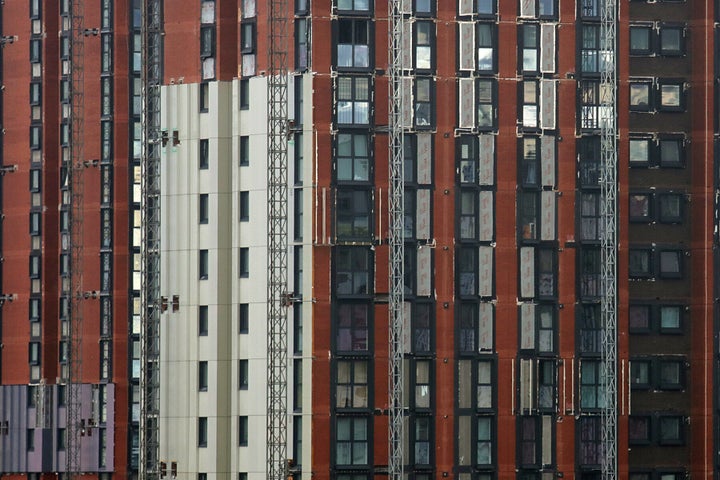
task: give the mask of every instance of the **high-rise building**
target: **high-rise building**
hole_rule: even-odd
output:
[[[404,473],[417,480],[601,479],[603,460],[614,446],[617,452],[617,479],[673,480],[720,476],[720,353],[717,284],[720,169],[717,158],[720,4],[707,0],[401,0],[405,24],[399,69],[403,88],[404,169]],[[260,480],[266,470],[268,235],[268,124],[271,41],[288,55],[287,237],[287,430],[288,474],[299,480],[365,480],[388,474],[390,273],[389,194],[390,26],[387,0],[288,0],[288,38],[270,38],[270,0],[164,1],[161,178],[161,295],[168,307],[161,315],[160,436],[161,475],[182,480]],[[1,266],[0,471],[19,475],[63,472],[65,358],[71,251],[67,168],[68,123],[67,2],[7,0],[2,6],[2,179]],[[118,476],[136,473],[138,449],[140,338],[142,47],[142,1],[85,4],[84,136],[83,283],[83,397],[93,434],[83,438],[83,471]],[[611,205],[601,184],[607,177],[603,136],[615,117],[617,162],[616,393],[608,406],[604,346],[605,214]],[[616,439],[603,435],[609,405],[618,417]],[[618,12],[610,32],[603,12],[617,2]],[[606,81],[610,65],[616,65],[617,93]]]

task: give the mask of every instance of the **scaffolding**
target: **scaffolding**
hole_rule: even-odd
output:
[[[601,215],[603,227],[601,238],[602,284],[601,314],[603,323],[602,349],[603,385],[605,400],[602,410],[602,443],[603,447],[602,474],[603,480],[616,480],[617,476],[617,285],[617,171],[616,129],[617,109],[616,97],[617,85],[616,62],[616,33],[617,11],[616,0],[604,0],[601,7],[601,47],[604,58],[602,62],[600,90],[601,126]]]
[[[82,406],[81,402],[82,374],[83,305],[83,213],[84,187],[82,167],[84,159],[84,10],[83,0],[70,0],[69,10],[70,80],[70,139],[68,155],[62,155],[63,166],[68,177],[69,193],[69,257],[69,287],[63,292],[69,296],[69,311],[67,341],[67,375],[63,380],[67,383],[66,398],[66,478],[73,479],[81,473],[81,427]]]
[[[267,130],[267,247],[268,251],[267,308],[268,333],[267,338],[267,411],[266,476],[268,480],[285,480],[288,474],[287,451],[287,370],[288,355],[287,312],[291,300],[288,291],[288,137],[290,133],[288,119],[288,0],[270,0],[268,21]]]
[[[388,104],[389,118],[389,278],[390,285],[389,306],[389,437],[388,475],[391,480],[403,480],[404,460],[403,456],[404,422],[403,412],[404,398],[403,346],[404,332],[403,306],[404,298],[404,132],[403,127],[404,99],[402,71],[402,57],[404,26],[401,0],[389,0],[388,5],[389,13],[389,100]]]
[[[160,237],[160,150],[162,145],[160,127],[162,71],[162,0],[142,0],[142,86],[143,90],[141,180],[141,204],[142,226],[141,253],[141,373],[140,378],[141,400],[140,425],[140,460],[139,471],[141,480],[159,480],[159,425],[160,403]]]

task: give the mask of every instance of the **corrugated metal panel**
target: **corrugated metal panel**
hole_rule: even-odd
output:
[[[535,343],[535,304],[531,303],[523,303],[520,308],[520,315],[521,343],[520,349],[534,349]]]
[[[478,249],[479,273],[478,290],[478,295],[487,297],[492,296],[493,290],[493,259],[494,249],[489,246],[480,246]]]
[[[479,160],[479,184],[489,186],[494,184],[494,155],[495,135],[479,135],[478,138]]]
[[[402,67],[405,69],[410,69],[413,67],[412,62],[413,54],[412,56],[413,51],[412,44],[413,46],[412,24],[409,22],[404,22],[402,27],[403,29],[402,57]],[[404,0],[404,2],[408,2],[408,0]],[[410,7],[410,12],[412,9]]]
[[[520,5],[520,17],[536,17],[535,8],[535,0],[521,0]]]
[[[541,128],[548,129],[555,129],[556,125],[556,82],[553,80],[541,80],[541,88],[540,97],[541,109],[540,116]]]
[[[555,198],[555,192],[551,191],[543,191],[541,194],[541,240],[554,240],[555,238],[556,227]]]
[[[431,134],[425,133],[421,133],[416,135],[417,141],[417,183],[423,185],[430,185],[432,182],[432,143]]]
[[[494,340],[494,306],[490,303],[479,303],[479,317],[478,321],[479,329],[479,336],[478,347],[479,351],[492,351]]]
[[[554,136],[545,135],[541,137],[541,151],[540,155],[541,163],[541,177],[542,185],[547,186],[555,186],[555,153],[556,145]]]
[[[417,265],[418,269],[417,274],[417,296],[431,296],[431,269],[432,265],[431,258],[432,258],[431,254],[432,252],[430,247],[419,246],[417,252]]]
[[[541,49],[540,68],[542,73],[554,73],[556,68],[555,63],[556,48],[555,43],[556,43],[555,28],[555,24],[541,24],[541,34],[540,43]]]
[[[479,241],[492,241],[494,232],[494,192],[490,191],[479,191]]]
[[[459,128],[474,128],[475,92],[473,79],[464,79],[459,79],[459,95],[460,99],[459,106]]]
[[[471,71],[475,69],[475,58],[476,54],[475,45],[475,22],[459,22],[459,41],[460,55],[459,53],[460,62],[459,69]]]
[[[419,239],[430,239],[431,237],[430,227],[431,211],[431,191],[428,189],[417,189],[416,210],[416,237]]]
[[[522,247],[520,250],[520,296],[524,298],[530,298],[534,296],[535,287],[534,258],[534,247]]]

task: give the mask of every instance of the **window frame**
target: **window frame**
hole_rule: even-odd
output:
[[[209,368],[208,361],[202,360],[198,362],[198,391],[203,392],[208,392],[209,372]]]
[[[240,51],[243,55],[254,54],[257,48],[257,27],[256,18],[254,17],[251,19],[245,19],[241,20],[240,29]]]
[[[657,81],[657,109],[661,112],[685,112],[686,108],[686,104],[685,81],[682,79],[669,79],[659,78]],[[665,88],[669,88],[671,87],[677,89],[677,104],[666,104],[664,98],[665,92]]]
[[[210,158],[209,147],[209,139],[199,139],[199,170],[205,170],[209,169]]]
[[[198,274],[199,280],[208,280],[209,276],[209,249],[200,249],[198,252]]]
[[[630,56],[652,56],[655,50],[655,40],[656,36],[653,23],[632,23],[629,28],[629,52]],[[633,33],[641,30],[647,33],[647,48],[633,48]]]
[[[240,247],[239,252],[239,274],[240,278],[249,278],[249,262],[250,261],[249,254],[249,247]]]
[[[205,193],[201,193],[198,197],[198,224],[209,224],[209,194]]]

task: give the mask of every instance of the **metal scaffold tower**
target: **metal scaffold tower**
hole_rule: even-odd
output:
[[[602,476],[603,480],[614,480],[618,478],[617,471],[617,286],[617,142],[616,134],[617,104],[617,67],[616,34],[617,10],[616,0],[604,0],[601,7],[601,49],[604,56],[601,73],[601,108],[601,185],[603,233],[601,237],[602,287],[601,313],[604,327],[602,342],[603,385],[605,396],[605,403],[602,410],[602,441],[603,447]]]
[[[266,476],[268,480],[285,480],[288,474],[287,453],[287,367],[288,358],[287,312],[290,301],[288,290],[288,138],[289,130],[287,105],[288,101],[288,0],[269,0],[268,30],[267,123],[267,217],[268,225],[267,240],[268,244],[267,315],[268,326],[267,343],[267,411]]]
[[[404,138],[403,121],[404,103],[402,69],[402,59],[404,20],[401,8],[401,0],[390,0],[388,4],[389,10],[389,124],[389,268],[390,293],[389,300],[389,436],[388,476],[390,480],[402,480],[404,465],[403,451],[404,425],[403,411],[404,399],[403,349],[404,329],[403,313],[404,291]]]
[[[84,187],[82,167],[84,159],[84,26],[84,17],[83,0],[71,0],[69,5],[70,23],[69,39],[71,64],[70,81],[70,136],[69,155],[63,158],[63,163],[67,173],[69,189],[69,249],[70,262],[69,287],[66,293],[69,297],[69,314],[67,338],[67,351],[66,405],[66,477],[72,479],[79,475],[81,470],[81,419],[82,411],[81,398],[82,376],[83,300],[83,211]]]
[[[141,242],[142,273],[141,278],[141,374],[140,378],[141,396],[140,429],[140,479],[145,480],[159,480],[159,425],[160,403],[160,312],[160,164],[161,134],[160,129],[162,70],[162,0],[142,0],[142,84],[143,88],[141,182],[142,237]]]

